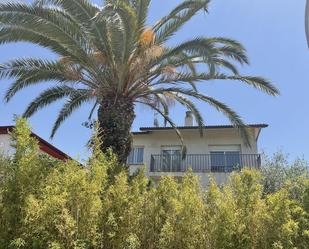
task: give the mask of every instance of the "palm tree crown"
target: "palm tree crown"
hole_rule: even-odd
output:
[[[124,162],[130,148],[130,129],[135,116],[134,105],[138,103],[148,106],[158,112],[176,131],[181,139],[181,135],[169,115],[169,103],[174,100],[192,111],[200,127],[204,126],[201,114],[194,104],[193,99],[204,101],[225,114],[235,126],[240,128],[244,136],[248,141],[248,133],[241,118],[225,104],[198,91],[195,83],[202,84],[211,80],[236,80],[252,86],[272,95],[278,94],[278,90],[268,81],[259,77],[241,76],[234,63],[249,64],[244,47],[234,40],[218,37],[209,38],[198,37],[173,46],[166,45],[177,31],[199,11],[207,11],[210,0],[185,0],[155,24],[151,26],[145,25],[151,0],[105,0],[103,6],[99,7],[86,0],[39,0],[32,4],[11,2],[0,4],[0,44],[23,41],[30,42],[48,48],[59,55],[59,59],[53,60],[29,58],[12,60],[0,66],[0,78],[14,78],[15,80],[6,93],[5,98],[7,102],[19,91],[26,87],[51,80],[57,82],[53,87],[47,89],[34,99],[26,109],[24,116],[29,117],[42,108],[60,99],[66,98],[66,102],[61,110],[52,130],[51,137],[67,117],[85,102],[92,102],[94,105],[91,114],[98,108],[98,121],[104,132],[103,150],[111,146]],[[204,65],[204,71],[198,70]]]

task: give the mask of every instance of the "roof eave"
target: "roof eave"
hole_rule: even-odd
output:
[[[39,136],[33,132],[31,132],[31,136],[35,137],[38,140],[39,144],[41,150],[53,157],[62,160],[67,160],[72,159],[71,157],[54,146]],[[11,132],[12,132],[15,127],[16,126],[0,126],[0,134],[7,134]]]
[[[147,131],[158,131],[171,130],[175,129],[172,127],[142,127],[141,126],[140,131],[144,132]],[[203,126],[203,129],[234,129],[237,128],[231,125],[210,125],[208,126]],[[269,127],[268,126],[268,124],[249,124],[248,126],[252,128],[260,128],[260,129]],[[199,127],[197,126],[180,126],[182,127],[177,127],[177,129],[182,130],[190,130],[199,129]]]

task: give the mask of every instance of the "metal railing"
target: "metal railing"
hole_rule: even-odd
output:
[[[184,160],[180,155],[151,155],[150,172],[184,172],[190,169],[194,172],[231,172],[235,170],[240,170],[245,167],[252,168],[260,168],[261,164],[261,158],[260,154],[241,154],[236,153],[232,154],[187,154]]]

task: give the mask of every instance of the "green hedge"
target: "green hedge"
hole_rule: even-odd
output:
[[[16,153],[12,159],[0,158],[0,248],[38,248],[69,249],[102,248],[111,249],[115,248],[132,249],[140,248],[155,249],[218,249],[309,248],[309,182],[307,177],[302,174],[295,176],[299,180],[289,181],[277,188],[265,191],[266,181],[259,172],[247,170],[232,175],[228,184],[219,188],[213,181],[205,191],[201,189],[197,178],[189,172],[180,183],[169,177],[163,178],[156,187],[152,186],[144,176],[142,172],[133,178],[123,172],[112,175],[116,162],[114,155],[102,155],[95,141],[92,156],[84,167],[73,161],[64,163],[39,154],[37,142],[31,137],[29,128],[24,120],[19,119],[14,134]]]

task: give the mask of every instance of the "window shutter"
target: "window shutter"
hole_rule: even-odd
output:
[[[136,162],[139,163],[143,163],[143,160],[144,148],[137,148],[137,158]]]
[[[129,155],[128,159],[128,163],[131,164],[142,164],[143,162],[144,148],[142,147],[135,147],[134,149],[133,147]]]

